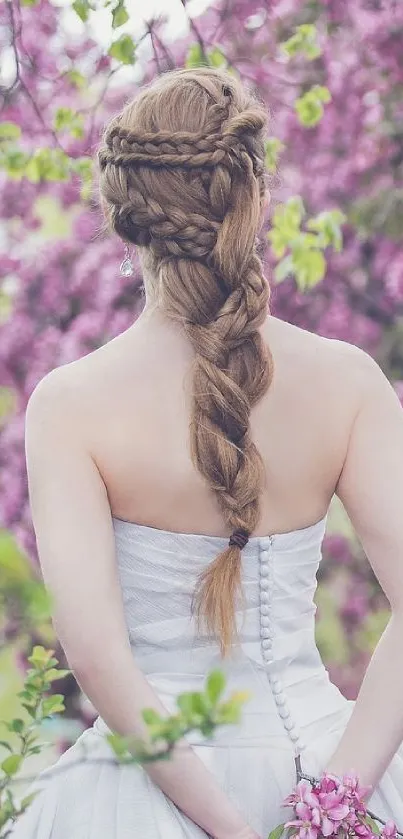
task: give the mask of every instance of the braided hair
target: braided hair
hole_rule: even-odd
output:
[[[250,435],[250,410],[267,390],[272,376],[272,358],[258,330],[267,316],[270,291],[256,250],[265,195],[264,150],[265,109],[234,75],[222,70],[205,67],[170,71],[143,88],[137,97],[107,126],[98,154],[102,202],[110,225],[123,240],[143,247],[158,302],[167,314],[180,323],[194,350],[192,410],[190,424],[190,445],[193,462],[213,492],[231,535],[229,544],[200,575],[191,605],[199,620],[219,639],[222,654],[226,655],[237,632],[235,611],[241,591],[241,551],[258,524],[264,476],[262,459]]]

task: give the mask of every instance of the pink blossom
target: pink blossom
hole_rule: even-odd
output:
[[[396,839],[397,833],[397,828],[395,824],[392,820],[388,820],[383,827],[381,834],[382,839]]]

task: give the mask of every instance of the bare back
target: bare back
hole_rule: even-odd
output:
[[[193,353],[189,343],[178,327],[162,316],[145,310],[133,326],[106,345],[69,366],[68,373],[78,406],[74,421],[80,423],[88,447],[106,486],[112,514],[118,518],[172,531],[226,535],[226,527],[212,492],[192,464],[189,447]],[[251,413],[252,436],[263,458],[267,477],[261,503],[262,516],[256,535],[288,531],[304,527],[325,515],[341,472],[358,403],[355,383],[360,351],[348,344],[323,338],[272,317],[268,316],[261,330],[274,358],[274,378],[267,393]]]

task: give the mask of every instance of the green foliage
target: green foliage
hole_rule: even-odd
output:
[[[30,153],[21,150],[14,145],[15,133],[13,123],[3,123],[0,127],[0,169],[4,170],[11,179],[18,180],[25,177],[32,182],[37,183],[45,181],[52,182],[66,181],[73,175],[78,175],[82,180],[81,198],[86,201],[91,197],[94,165],[92,158],[85,156],[77,158],[72,158],[60,147],[45,147],[39,148]],[[83,137],[83,126],[81,114],[76,114],[67,108],[59,108],[56,113],[53,128],[57,131],[68,131],[75,137]],[[2,137],[2,128],[6,125]]]
[[[281,839],[279,838],[283,835],[284,829],[284,823],[279,825],[276,828],[270,832],[268,839]]]
[[[290,59],[298,54],[302,54],[307,60],[312,60],[321,55],[322,51],[317,40],[318,34],[316,26],[312,24],[302,24],[296,28],[294,35],[290,37],[287,41],[282,43],[281,48]]]
[[[11,179],[19,179],[23,177],[29,160],[29,155],[18,148],[6,146],[4,143],[0,145],[0,169],[3,169]]]
[[[16,774],[20,767],[24,756],[17,754],[11,754],[3,760],[0,766],[1,770],[9,777]]]
[[[82,200],[85,201],[90,199],[92,193],[94,177],[94,161],[88,157],[81,157],[71,161],[71,170],[81,178],[81,188],[80,195]]]
[[[76,68],[72,68],[71,70],[67,71],[66,75],[74,86],[78,89],[84,88],[86,84],[86,80],[84,75]]]
[[[6,141],[19,139],[21,135],[21,130],[20,126],[15,123],[8,121],[4,121],[0,123],[0,141]]]
[[[337,250],[341,250],[342,242],[341,226],[345,219],[344,215],[338,210],[325,211],[306,222],[306,226],[311,233],[300,229],[306,213],[301,197],[297,196],[290,199],[284,204],[278,206],[274,212],[272,228],[268,234],[274,256],[279,260],[274,273],[275,282],[282,282],[286,277],[294,276],[300,289],[305,290],[313,287],[325,276],[326,262],[323,252],[330,244]]]
[[[243,706],[249,697],[248,692],[236,692],[223,702],[219,701],[225,688],[225,677],[221,671],[217,670],[211,672],[207,678],[204,691],[184,692],[177,697],[177,713],[167,717],[163,717],[153,709],[146,709],[141,713],[147,726],[151,744],[159,744],[158,751],[151,749],[145,744],[131,738],[123,738],[115,734],[108,736],[109,741],[117,756],[126,755],[129,750],[132,755],[132,760],[149,761],[168,757],[175,743],[188,733],[192,731],[200,731],[204,736],[208,737],[212,735],[218,726],[225,724],[233,724],[239,722]]]
[[[136,59],[136,48],[133,40],[128,34],[122,34],[117,40],[112,43],[108,51],[110,56],[127,65],[134,64]]]
[[[318,588],[315,598],[319,609],[320,615],[324,615],[324,618],[319,617],[315,628],[316,641],[322,658],[327,661],[331,660],[333,664],[340,666],[345,665],[349,660],[350,655],[349,644],[345,634],[340,616],[337,602],[330,588],[322,585]]]
[[[69,158],[60,148],[38,148],[28,159],[24,168],[23,175],[36,184],[42,181],[64,181],[68,180],[70,167]]]
[[[204,691],[184,693],[177,697],[177,713],[163,718],[155,709],[144,709],[142,716],[147,726],[150,743],[145,742],[136,737],[124,737],[112,732],[107,738],[119,763],[151,762],[168,758],[175,744],[186,734],[195,730],[206,736],[211,736],[219,725],[239,722],[242,706],[248,697],[248,693],[236,692],[224,702],[219,701],[225,688],[225,677],[220,670],[211,671],[207,678]],[[19,772],[28,756],[41,752],[45,744],[38,743],[38,729],[43,721],[65,710],[63,694],[49,694],[52,682],[65,676],[71,671],[57,667],[58,663],[52,651],[36,645],[28,659],[31,667],[27,672],[23,688],[18,694],[27,718],[17,717],[3,724],[8,731],[19,742],[16,748],[12,740],[1,740],[0,746],[10,753],[0,763],[0,789],[4,795],[0,799],[0,839],[4,839],[8,834],[2,834],[1,828],[9,822],[15,821],[24,811],[35,797],[35,793],[30,794],[17,806],[10,787],[13,779]]]
[[[186,67],[191,69],[196,67],[209,64],[208,63],[206,56],[203,52],[200,43],[195,43],[189,48],[185,63]]]
[[[377,823],[371,816],[367,815],[366,814],[365,823],[369,825],[373,833],[378,836],[381,834],[381,831],[378,824]]]
[[[223,673],[219,670],[214,670],[208,675],[206,690],[207,688],[207,694],[211,702],[211,703],[215,703],[221,695],[225,687],[225,678]]]
[[[36,795],[31,794],[24,798],[18,806],[15,801],[11,786],[14,778],[19,772],[25,761],[29,756],[40,753],[43,744],[38,743],[37,731],[42,722],[57,713],[64,710],[63,696],[59,694],[47,695],[53,682],[66,676],[71,671],[57,668],[58,661],[53,656],[53,650],[47,650],[37,644],[28,659],[32,667],[28,669],[22,690],[17,694],[27,714],[27,718],[17,717],[2,724],[13,737],[8,740],[1,740],[0,745],[10,753],[0,763],[0,838],[5,839],[9,832],[1,833],[1,828],[10,822],[14,822],[24,811]]]
[[[56,112],[53,123],[55,131],[59,132],[66,131],[76,138],[80,138],[84,136],[84,127],[83,116],[66,107],[59,107]]]
[[[357,647],[364,652],[369,651],[373,651],[380,637],[385,629],[390,618],[390,611],[387,607],[370,613],[366,616],[364,621],[357,636]]]
[[[216,46],[211,49],[207,51],[208,61],[209,65],[216,68],[223,67],[227,67],[228,62],[226,58],[223,54],[219,47]]]
[[[75,12],[82,22],[86,22],[89,16],[89,12],[93,9],[93,5],[87,0],[73,0],[72,7]]]
[[[277,169],[279,156],[284,149],[284,144],[277,138],[273,136],[268,138],[265,142],[265,163],[266,167],[269,172],[275,172]]]
[[[125,5],[124,0],[118,0],[118,1],[112,11],[112,28],[115,29],[121,26],[126,23],[129,19],[129,15],[126,9]]]
[[[326,86],[320,85],[315,85],[295,101],[295,109],[301,123],[306,127],[313,127],[317,125],[323,117],[324,111],[323,105],[331,102],[331,95],[329,90]]]
[[[193,68],[201,66],[209,66],[217,68],[221,67],[229,69],[226,57],[218,46],[203,51],[202,46],[196,41],[189,49],[185,63],[186,68]]]

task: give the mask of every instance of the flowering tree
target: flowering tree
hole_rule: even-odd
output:
[[[130,278],[118,275],[122,254],[120,242],[99,233],[101,224],[93,182],[92,159],[104,120],[117,110],[140,82],[176,66],[207,64],[226,66],[251,81],[273,115],[266,153],[274,200],[267,242],[267,265],[274,284],[273,303],[277,315],[310,329],[356,343],[377,354],[395,380],[403,379],[400,319],[403,296],[403,257],[399,242],[403,216],[403,55],[400,47],[403,28],[403,5],[392,0],[358,0],[353,4],[332,0],[216,0],[197,18],[188,17],[188,32],[173,42],[166,33],[164,18],[147,21],[138,37],[132,35],[130,16],[123,0],[75,0],[67,10],[47,0],[6,0],[0,7],[0,29],[5,43],[2,118],[0,126],[1,212],[6,224],[0,255],[0,318],[0,383],[3,395],[3,426],[0,436],[1,489],[0,519],[33,560],[36,554],[28,504],[23,441],[23,419],[27,401],[36,383],[52,368],[86,354],[128,327],[141,308],[139,270]],[[348,675],[367,654],[374,610],[383,621],[386,607],[368,569],[343,537],[331,537],[326,553],[339,561],[322,567],[323,592],[331,591],[333,576],[348,567],[344,592],[333,619],[339,639],[349,638],[349,652],[333,665],[340,685],[353,694],[357,682]],[[102,7],[110,19],[110,46],[106,50],[93,38],[93,19]],[[347,222],[341,251],[342,212]],[[76,23],[73,35],[68,26],[73,17]]]

